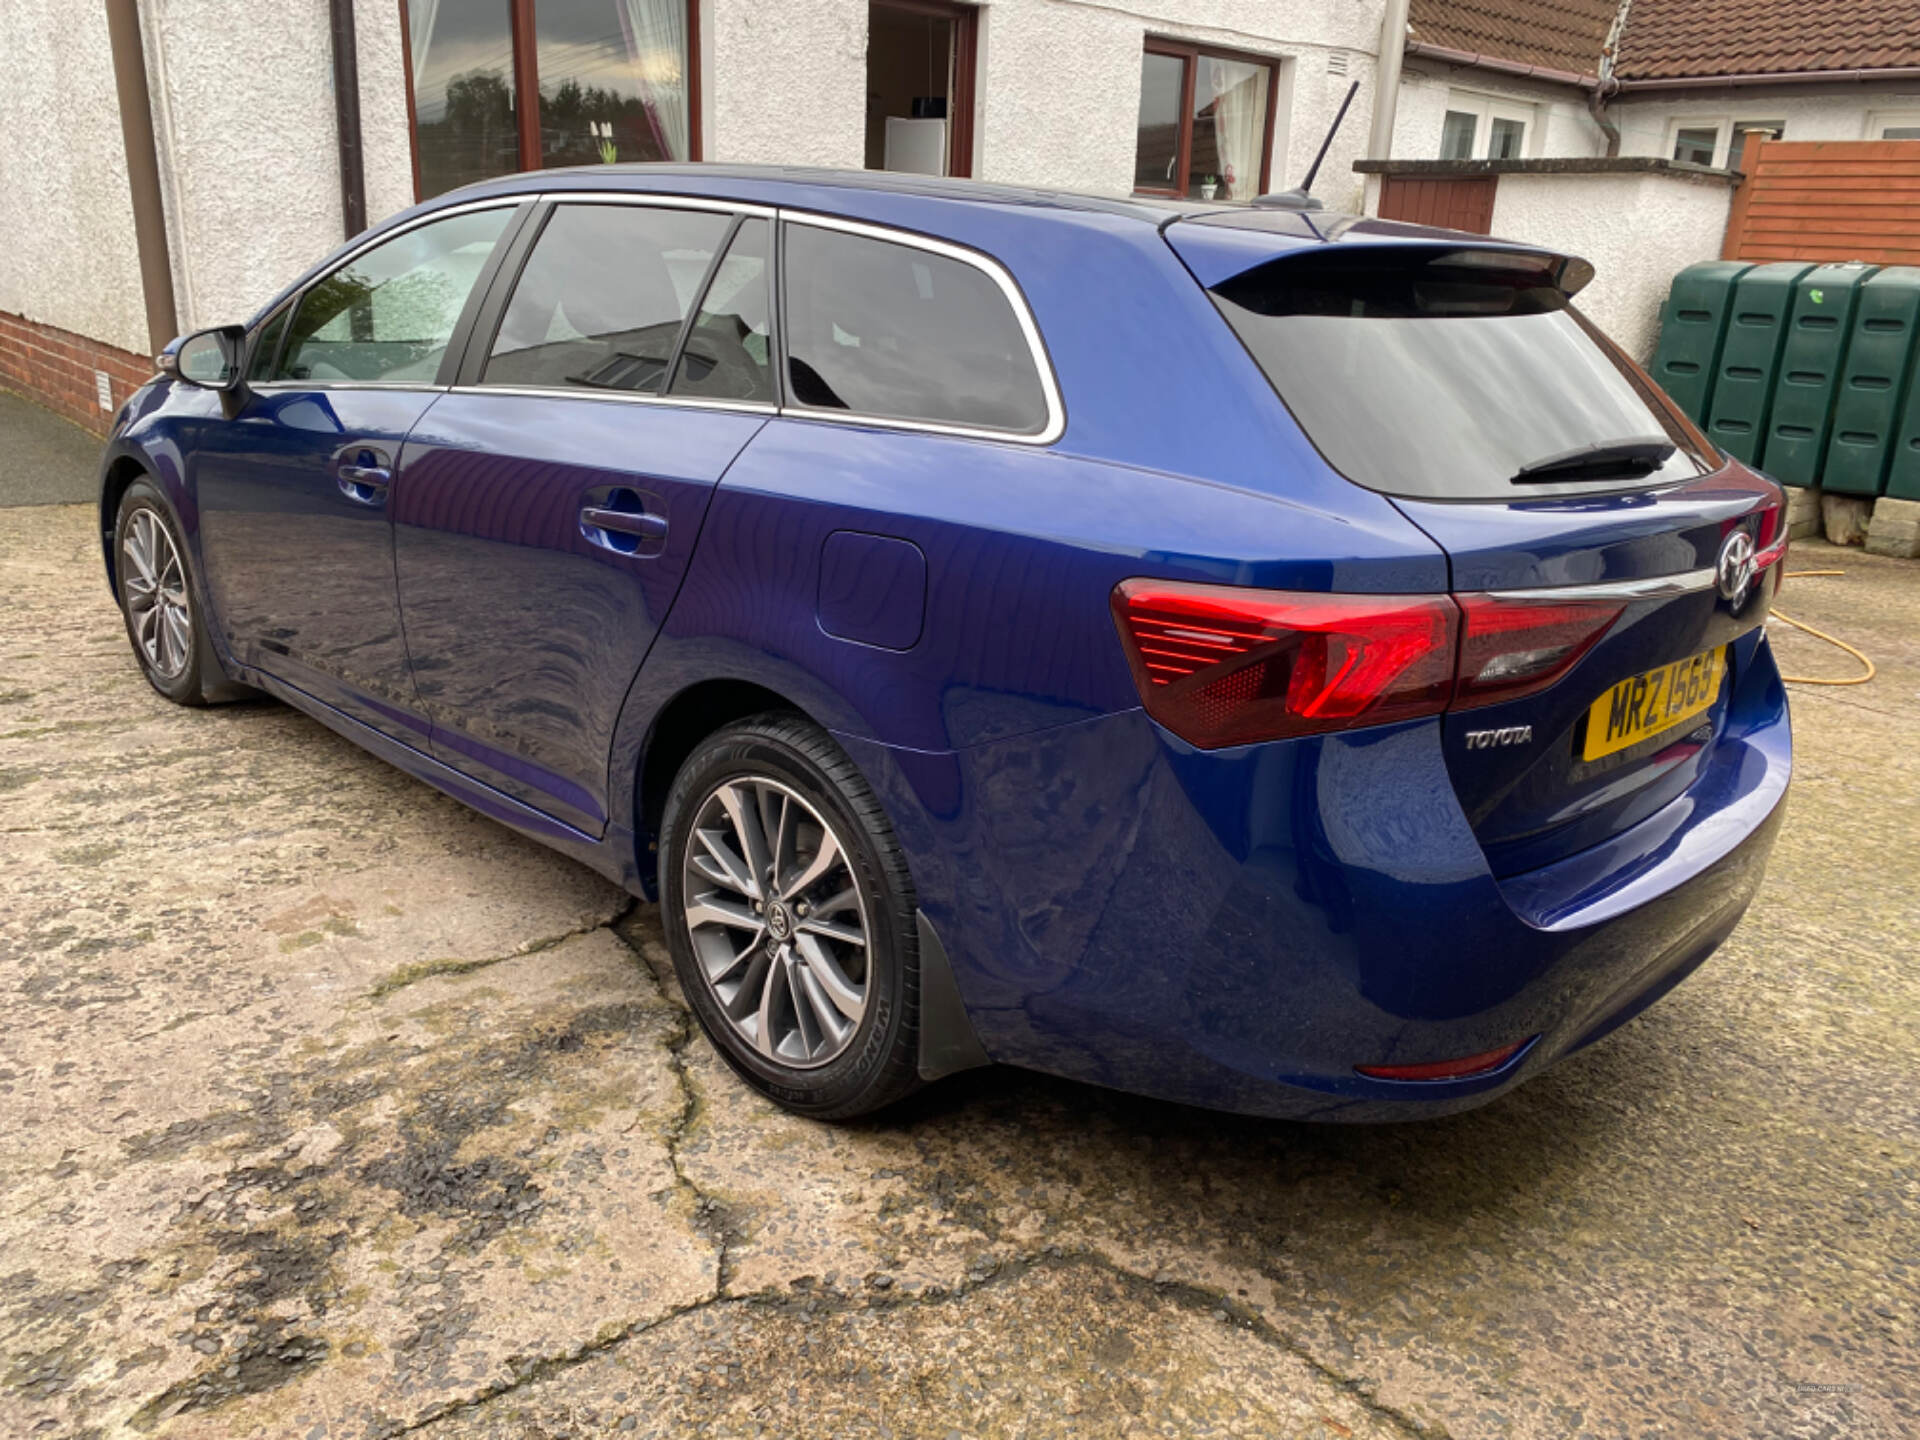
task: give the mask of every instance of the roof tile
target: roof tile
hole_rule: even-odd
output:
[[[1534,0],[1411,0],[1409,17],[1414,41],[1579,74],[1594,74],[1619,0],[1563,0],[1553,5]]]
[[[1914,0],[1633,0],[1614,69],[1620,79],[1682,78],[1920,66],[1920,4]],[[1410,17],[1414,41],[1573,73],[1596,73],[1619,0],[1412,0]]]
[[[1615,73],[1622,79],[1668,78],[1883,68],[1920,65],[1920,5],[1913,0],[1635,0],[1621,42]]]

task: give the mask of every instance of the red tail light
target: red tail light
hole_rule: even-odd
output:
[[[1195,746],[1212,748],[1439,714],[1445,708],[1453,688],[1457,609],[1449,597],[1309,594],[1137,579],[1122,582],[1113,592],[1112,607],[1144,705],[1154,719]]]
[[[1517,699],[1547,688],[1569,671],[1602,637],[1626,608],[1623,600],[1512,600],[1485,594],[1455,596],[1464,617],[1457,688],[1451,709],[1466,709]]]

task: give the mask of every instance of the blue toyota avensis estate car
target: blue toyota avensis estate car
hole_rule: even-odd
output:
[[[682,988],[709,1037],[747,1082],[802,1114],[852,1117],[964,1066],[998,1061],[1185,1102],[1277,1116],[1368,1121],[1443,1113],[1486,1100],[1619,1025],[1687,975],[1730,933],[1754,894],[1782,815],[1791,757],[1785,693],[1762,628],[1786,551],[1781,492],[1710,444],[1569,301],[1592,269],[1580,259],[1456,233],[1286,210],[1149,205],[980,185],[801,170],[615,166],[513,177],[441,197],[350,243],[241,326],[177,340],[117,421],[104,460],[100,524],[107,566],[140,666],[163,696],[192,705],[265,690],[471,805],[657,901]]]

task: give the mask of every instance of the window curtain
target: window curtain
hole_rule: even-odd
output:
[[[1258,191],[1261,163],[1260,150],[1265,128],[1267,71],[1264,67],[1214,59],[1204,60],[1212,69],[1212,86],[1217,96],[1214,108],[1215,142],[1223,169],[1224,192],[1217,198],[1240,201],[1252,199]]]
[[[641,97],[662,156],[679,162],[690,159],[689,111],[687,81],[688,68],[698,60],[687,53],[687,0],[619,0],[630,53],[634,56]]]
[[[416,93],[422,88],[427,60],[431,46],[432,34],[441,0],[410,0],[408,38],[412,64],[413,80]]]

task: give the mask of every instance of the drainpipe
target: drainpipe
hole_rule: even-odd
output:
[[[1602,49],[1597,78],[1587,96],[1587,107],[1590,115],[1605,139],[1605,154],[1608,159],[1618,157],[1621,142],[1618,125],[1606,115],[1607,100],[1621,87],[1614,77],[1615,62],[1621,36],[1626,24],[1631,0],[1621,0]]]
[[[144,50],[137,0],[105,0],[147,324],[150,350],[157,353],[177,336],[178,324]]]
[[[366,228],[363,150],[353,0],[330,0],[333,85],[336,107],[338,155],[345,237],[350,240]]]
[[[1387,0],[1383,17],[1376,69],[1376,90],[1372,123],[1367,153],[1368,159],[1383,160],[1391,158],[1398,94],[1408,31],[1409,0]]]

